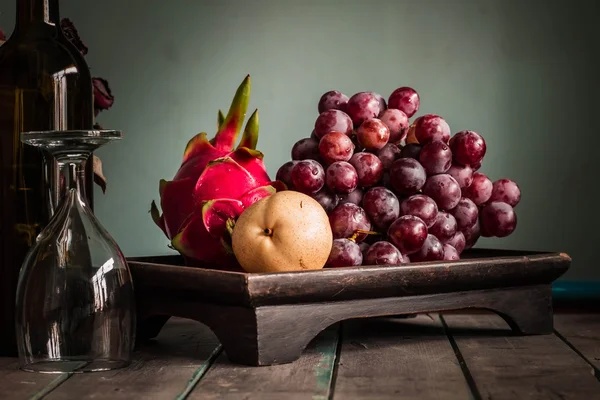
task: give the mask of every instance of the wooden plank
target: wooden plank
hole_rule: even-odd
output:
[[[0,357],[0,369],[1,369],[10,365],[11,364],[15,364],[17,361],[17,359],[13,357]]]
[[[134,360],[130,366],[123,369],[99,373],[75,374],[48,395],[45,399],[115,399],[172,399],[187,388],[190,380],[198,370],[206,369],[207,361],[216,356],[215,349],[220,346],[214,334],[205,326],[194,321],[176,318],[172,318],[167,323],[155,340],[140,347],[135,353]]]
[[[248,367],[230,362],[225,354],[221,355],[213,367],[187,399],[214,399],[277,400],[281,399],[290,400],[310,399],[317,400],[324,400],[328,398],[334,367],[340,327],[336,324],[322,332],[311,342],[298,360],[292,363],[279,365],[260,367]]]
[[[600,392],[600,384],[593,374],[590,366],[554,334],[527,336],[514,335],[504,320],[492,313],[470,315],[444,314],[443,321],[447,324],[450,337],[455,343],[471,374],[481,398],[494,400],[503,399],[517,400],[522,399],[562,399],[589,399],[596,398]]]
[[[592,313],[579,314],[565,313],[558,313],[554,315],[554,323],[555,329],[560,337],[570,345],[595,368],[597,377],[600,377],[600,314]]]
[[[470,399],[470,391],[462,371],[437,315],[419,315],[414,318],[393,318],[362,320],[347,322],[342,335],[342,346],[335,387],[335,398],[344,399]]]
[[[39,398],[38,396],[46,392],[46,388],[54,386],[61,383],[68,378],[68,374],[62,374],[58,375],[52,374],[43,374],[27,372],[20,370],[17,358],[0,358],[0,399],[6,399]]]

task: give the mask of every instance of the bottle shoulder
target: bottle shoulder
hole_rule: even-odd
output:
[[[0,85],[13,85],[19,81],[24,84],[24,77],[28,77],[36,81],[41,77],[47,76],[51,78],[60,75],[61,73],[75,75],[81,80],[88,81],[91,85],[91,74],[83,56],[76,54],[66,45],[56,38],[18,38],[12,37],[0,47]],[[37,81],[29,83],[37,85]]]

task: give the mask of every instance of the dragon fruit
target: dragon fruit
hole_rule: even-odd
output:
[[[245,119],[250,93],[251,82],[249,74],[237,89],[226,117],[219,109],[216,136],[209,140],[205,132],[199,133],[190,140],[185,149],[181,164],[172,181],[161,180],[159,186],[161,214],[153,200],[150,212],[154,221],[171,241],[171,247],[178,251],[185,259],[186,265],[225,268],[238,266],[230,246],[230,234],[228,227],[249,205],[280,190],[285,190],[285,184],[270,179],[263,162],[263,154],[256,149],[259,128],[258,109],[253,112],[246,125],[241,140],[235,150],[233,148]]]

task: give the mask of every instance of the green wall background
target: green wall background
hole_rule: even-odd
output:
[[[61,1],[61,15],[73,19],[89,49],[87,59],[93,74],[108,79],[116,99],[114,107],[98,118],[105,127],[124,130],[125,139],[99,151],[109,181],[106,195],[96,190],[97,214],[128,256],[170,254],[165,237],[148,215],[151,200],[158,200],[158,180],[171,178],[178,168],[185,144],[198,131],[214,132],[218,107],[226,110],[238,84],[248,72],[253,78],[251,108],[259,108],[261,123],[260,145],[269,172],[273,178],[279,166],[289,159],[292,143],[310,134],[317,114],[317,100],[326,90],[337,89],[349,95],[359,91],[374,90],[387,97],[395,88],[406,85],[416,88],[422,97],[419,114],[436,113],[447,119],[453,132],[468,128],[483,134],[489,148],[482,170],[493,180],[506,176],[519,182],[524,196],[518,208],[518,229],[506,239],[482,239],[477,246],[562,251],[573,256],[573,266],[566,279],[599,279],[600,217],[596,206],[599,195],[600,149],[598,116],[600,87],[598,55],[600,44],[594,21],[600,7],[589,1],[437,0],[320,0],[171,0],[117,0],[89,1]],[[9,34],[14,24],[14,0],[1,0],[0,24]]]

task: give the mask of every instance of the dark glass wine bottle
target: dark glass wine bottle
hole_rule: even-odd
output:
[[[60,27],[58,0],[17,0],[16,26],[10,37],[0,48],[0,355],[16,355],[14,319],[15,295],[19,269],[28,250],[50,218],[59,190],[50,186],[52,175],[56,176],[55,162],[50,158],[49,167],[44,168],[43,155],[38,149],[21,144],[19,134],[23,131],[93,129],[93,92],[90,72],[83,57],[64,35]],[[86,170],[86,193],[91,204],[93,194],[93,174],[91,161]]]

